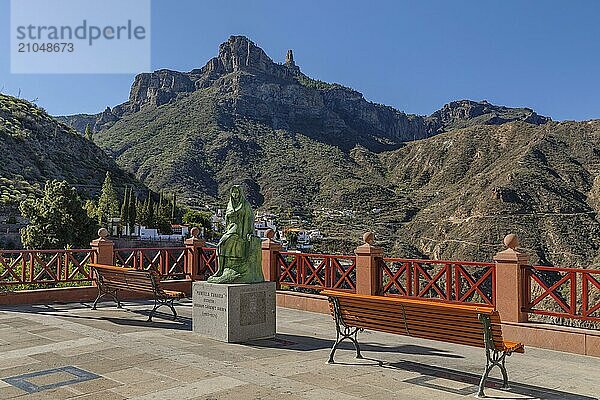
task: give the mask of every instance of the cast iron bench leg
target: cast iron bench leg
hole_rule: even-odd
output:
[[[484,390],[486,381],[491,370],[495,367],[500,368],[503,378],[503,384],[502,389],[509,389],[508,376],[505,364],[506,355],[510,356],[511,353],[497,350],[496,351],[492,336],[490,319],[487,315],[479,314],[478,318],[479,318],[483,325],[485,349],[486,355],[486,366],[485,371],[481,378],[477,397],[485,397]]]
[[[173,320],[176,321],[177,319],[177,313],[175,308],[173,304],[174,300],[175,299],[171,299],[167,304],[171,310],[173,314]]]
[[[95,310],[97,309],[97,303],[98,303],[100,299],[107,295],[111,296],[113,299],[117,304],[117,308],[122,308],[122,306],[119,299],[118,298],[117,294],[117,290],[111,291],[102,291],[100,288],[99,291],[98,295],[93,304],[92,309]]]
[[[339,304],[336,298],[331,297],[330,300],[333,304],[334,308],[334,317],[336,325],[336,341],[332,348],[329,356],[328,363],[334,363],[334,355],[337,349],[342,342],[347,339],[353,343],[356,350],[356,358],[361,359],[363,358],[361,353],[360,346],[357,339],[357,335],[361,328],[355,328],[347,326],[344,323],[339,308]]]
[[[479,386],[478,397],[485,397],[484,390],[486,381],[491,370],[496,366],[500,368],[503,378],[503,384],[502,389],[509,389],[508,380],[508,376],[507,371],[505,365],[505,359],[508,353],[495,350],[489,351],[491,350],[486,348],[486,368],[484,373],[481,378]]]
[[[152,318],[155,312],[162,304],[160,304],[158,303],[158,299],[155,298],[154,301],[154,306],[149,316],[147,321],[150,322],[152,321]]]
[[[173,314],[173,320],[176,321],[177,319],[177,314],[173,304],[174,299],[169,299],[155,298],[154,301],[154,306],[152,311],[151,312],[147,321],[151,322],[154,314],[158,309],[164,305],[168,306],[171,310]]]

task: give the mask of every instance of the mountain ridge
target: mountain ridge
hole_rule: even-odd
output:
[[[339,84],[331,84],[308,77],[297,67],[290,49],[287,56],[292,58],[283,64],[276,63],[259,47],[244,36],[233,36],[219,46],[219,54],[208,61],[203,67],[184,72],[167,69],[160,69],[153,72],[138,74],[135,78],[127,101],[112,108],[108,107],[102,112],[94,115],[84,114],[59,117],[82,133],[88,123],[94,133],[108,128],[125,115],[137,112],[146,106],[159,107],[197,90],[207,88],[233,73],[232,79],[227,79],[223,86],[234,91],[240,91],[256,82],[244,82],[248,77],[265,87],[253,94],[266,102],[278,96],[288,101],[269,104],[269,109],[252,111],[247,109],[247,105],[240,101],[241,95],[231,105],[234,113],[238,111],[246,117],[258,119],[271,119],[273,127],[291,128],[273,114],[290,113],[290,106],[303,109],[312,117],[323,117],[318,110],[306,110],[312,105],[334,111],[342,116],[359,110],[364,114],[358,117],[363,123],[362,129],[367,128],[386,132],[375,138],[397,142],[420,139],[455,127],[458,120],[460,127],[469,126],[468,120],[482,116],[480,124],[499,124],[521,119],[536,124],[542,124],[551,120],[527,108],[514,108],[492,105],[486,101],[476,102],[468,100],[460,100],[449,103],[429,116],[407,114],[390,106],[367,101],[362,93]],[[302,87],[316,91],[321,94],[302,92]],[[279,83],[280,88],[272,87]]]

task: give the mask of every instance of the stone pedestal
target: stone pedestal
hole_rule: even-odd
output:
[[[276,330],[276,282],[267,282],[247,284],[215,284],[202,281],[193,282],[192,292],[193,296],[192,326],[193,331],[205,337],[225,342],[238,343],[257,339],[274,338]]]

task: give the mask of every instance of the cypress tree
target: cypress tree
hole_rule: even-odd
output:
[[[144,203],[140,201],[136,198],[135,207],[137,212],[136,215],[136,222],[140,225],[144,225],[144,214],[145,212],[144,207]]]
[[[176,195],[177,194],[173,193],[172,198],[171,217],[171,223],[175,223],[176,205]]]
[[[129,225],[129,205],[128,192],[128,188],[126,185],[125,189],[121,209],[121,216],[120,214],[121,222],[121,226],[124,227],[128,227]]]
[[[88,124],[86,124],[85,132],[84,134],[85,138],[91,141],[93,141],[93,135],[90,126],[89,122]]]
[[[133,230],[134,232],[135,224],[135,223],[137,219],[137,199],[134,193],[133,192],[133,188],[131,188],[129,198],[128,212],[129,216],[129,230],[130,234]]]
[[[100,226],[105,226],[108,222],[109,219],[115,217],[119,215],[119,208],[118,199],[112,183],[110,172],[107,171],[104,183],[103,184],[98,204],[97,212],[98,216],[98,222]]]
[[[155,218],[154,207],[152,201],[150,192],[148,192],[147,202],[146,206],[147,212],[147,227],[151,228],[155,226]]]

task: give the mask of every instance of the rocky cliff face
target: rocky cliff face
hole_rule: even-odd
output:
[[[514,121],[523,121],[531,124],[540,125],[551,121],[550,117],[540,116],[531,109],[527,108],[512,108],[490,104],[486,101],[476,102],[468,100],[461,100],[459,101],[454,101],[443,106],[443,108],[433,113],[428,119],[431,125],[432,131],[440,132],[458,128],[462,128],[474,125],[498,125]]]
[[[165,104],[174,99],[180,94],[191,92],[195,89],[194,83],[188,74],[163,69],[155,72],[141,74],[137,75],[130,91],[129,102],[131,106],[131,111],[139,111],[140,108],[147,105],[154,106],[159,106]]]

